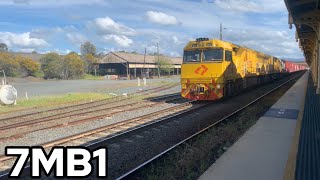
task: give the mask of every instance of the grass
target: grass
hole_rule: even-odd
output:
[[[30,108],[41,107],[47,107],[58,106],[66,104],[72,104],[84,102],[92,101],[109,98],[111,97],[110,95],[102,93],[68,93],[70,94],[51,96],[42,96],[31,98],[28,100],[18,100],[16,105],[6,106],[1,106],[0,109],[0,113],[8,112],[13,111],[26,109]]]
[[[83,78],[85,80],[104,80],[104,76],[96,76],[89,74],[85,74]]]

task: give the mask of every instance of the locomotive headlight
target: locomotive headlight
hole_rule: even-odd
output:
[[[220,83],[219,85],[218,83],[217,88],[220,89],[221,87]]]

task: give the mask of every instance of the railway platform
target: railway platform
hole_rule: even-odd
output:
[[[315,148],[315,145],[306,145],[305,141],[308,143],[315,143],[316,140],[311,140],[308,132],[308,128],[314,129],[315,122],[307,122],[307,118],[317,118],[314,116],[310,117],[311,112],[308,108],[318,103],[318,113],[320,118],[320,100],[319,96],[313,98],[311,94],[315,94],[315,90],[309,81],[309,72],[307,72],[260,118],[254,126],[253,126],[210,167],[199,179],[202,180],[232,180],[236,179],[241,180],[267,180],[294,179],[296,174],[301,168],[307,173],[305,164],[312,166],[316,160],[312,160],[312,154],[308,153],[307,156],[301,152],[306,151],[305,147]],[[315,166],[312,171],[316,171],[315,168],[320,166]],[[317,101],[312,104],[308,101]],[[308,135],[302,136],[304,132]],[[312,162],[304,162],[308,160]],[[319,159],[320,155],[316,157]],[[301,142],[299,142],[299,136]],[[318,145],[320,144],[318,139]],[[311,157],[308,159],[305,157]],[[320,151],[318,150],[318,155]]]

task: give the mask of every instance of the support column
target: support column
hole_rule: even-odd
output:
[[[135,79],[137,76],[136,77],[137,73],[136,65],[135,63],[134,74]]]
[[[312,62],[312,70],[311,68],[312,72],[312,77],[314,82],[314,86],[317,86],[317,66],[318,68],[317,63],[317,56],[318,58],[317,48],[314,53],[314,56]]]
[[[320,72],[319,74],[320,70],[320,62],[319,64],[320,58],[320,44],[319,46],[320,41],[320,37],[319,35],[317,46],[317,58],[316,56],[317,60],[317,78],[316,76],[317,80],[317,86],[316,93],[319,94],[320,94],[320,78],[319,80],[320,76]]]
[[[320,70],[320,62],[319,64],[320,58],[320,25],[318,25],[318,34],[317,41],[318,39],[317,43],[316,48],[317,46],[317,53],[316,57],[317,61],[317,72],[316,76],[317,74],[316,80],[317,78],[317,85],[316,94],[320,94],[320,72],[319,74]]]

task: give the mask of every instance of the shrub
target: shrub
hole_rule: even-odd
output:
[[[40,61],[41,61],[41,70],[42,70],[44,74],[44,78],[47,79],[57,78],[60,79],[62,78],[62,73],[63,63],[62,58],[58,55],[60,54],[54,53],[49,53],[42,57]]]
[[[69,53],[64,57],[63,64],[63,79],[74,79],[81,78],[84,76],[85,72],[85,64],[82,60],[78,54],[74,53]]]
[[[19,69],[20,71],[20,66],[18,62],[13,55],[10,54],[5,52],[0,52],[0,70],[4,70],[7,76],[14,77],[16,77],[20,75]]]
[[[30,58],[26,57],[17,57],[18,61],[20,64],[21,70],[21,74],[26,77],[27,76],[35,76],[39,75],[40,69],[40,64],[37,62],[36,62]]]

